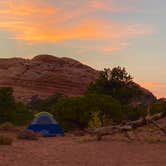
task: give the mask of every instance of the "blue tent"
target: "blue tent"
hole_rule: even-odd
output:
[[[41,133],[44,136],[54,136],[58,134],[63,135],[64,135],[64,133],[60,125],[56,121],[50,113],[44,112],[40,112],[42,113],[37,114],[33,121],[31,122],[27,128],[28,130],[32,130],[32,131]]]

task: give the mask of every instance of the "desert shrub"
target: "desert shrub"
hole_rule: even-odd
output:
[[[58,94],[50,96],[48,98],[44,99],[39,98],[39,96],[35,95],[34,97],[33,95],[29,103],[28,102],[28,106],[31,110],[39,112],[49,112],[51,110],[52,106],[53,106],[57,103],[59,99],[63,97],[62,95]]]
[[[158,102],[159,101],[152,103],[150,111],[152,115],[158,113],[164,112],[165,111],[165,107],[164,103]]]
[[[10,120],[13,124],[21,126],[19,125],[27,125],[34,117],[33,113],[30,111],[29,111],[28,107],[24,104],[20,102],[16,103],[15,104],[15,109],[12,110],[9,117]]]
[[[10,139],[10,137],[1,135],[0,138],[0,145],[11,145],[13,141],[11,137]]]
[[[60,99],[57,104],[53,107],[51,112],[55,117],[57,120],[62,126],[64,130],[71,130],[78,129],[83,129],[87,127],[88,127],[88,123],[90,118],[90,115],[88,111],[86,102],[85,101],[84,97],[66,97],[61,99]]]
[[[0,108],[2,109],[6,109],[10,108],[14,106],[15,100],[13,94],[13,89],[9,87],[3,87],[1,88],[0,89]]]
[[[132,121],[140,119],[141,117],[145,117],[146,115],[146,110],[147,108],[143,105],[137,106],[139,107],[134,107],[127,105],[123,106],[122,108],[125,118],[124,119],[128,121]]]
[[[13,111],[15,104],[14,98],[12,94],[13,94],[13,92],[12,88],[8,88],[7,87],[3,88],[0,88],[0,123],[5,123],[3,122],[9,121],[10,118],[9,117],[12,109]]]
[[[100,117],[100,112],[98,111],[94,112],[92,112],[90,121],[89,122],[89,126],[88,124],[89,128],[98,128],[102,126],[102,123]]]
[[[91,119],[93,119],[94,113],[94,112],[98,112],[98,116],[100,119],[102,127],[103,125],[107,125],[107,122],[120,123],[123,119],[124,118],[123,113],[121,108],[121,104],[117,100],[112,97],[108,95],[100,94],[90,94],[86,96],[85,95],[86,102],[88,105],[89,112],[91,113]]]
[[[16,128],[13,124],[9,122],[6,122],[0,125],[0,130],[9,131],[16,131],[17,129]]]
[[[32,112],[29,111],[27,106],[24,104],[20,102],[16,102],[13,95],[13,89],[11,88],[3,87],[5,88],[0,88],[0,123],[10,122],[16,125],[23,125],[28,123],[33,117],[33,116]]]
[[[31,140],[38,140],[39,136],[38,134],[30,130],[24,130],[20,132],[19,132],[17,136],[18,139]]]
[[[92,95],[88,95],[80,97],[69,97],[61,98],[54,106],[51,111],[51,112],[55,117],[56,120],[60,123],[64,130],[71,130],[80,129],[82,130],[89,127],[99,127],[105,125],[105,121],[110,121],[116,123],[120,123],[123,119],[123,113],[121,109],[121,104],[110,96],[106,95],[90,94]]]

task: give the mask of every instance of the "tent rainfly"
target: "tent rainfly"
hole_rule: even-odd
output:
[[[54,136],[58,134],[63,135],[64,135],[64,132],[61,127],[58,123],[53,117],[50,113],[46,112],[41,112],[37,114],[33,121],[29,124],[27,128],[28,130],[32,130],[32,131],[40,133],[44,136]]]

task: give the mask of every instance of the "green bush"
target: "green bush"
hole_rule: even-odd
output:
[[[145,106],[141,105],[138,107],[134,107],[126,105],[122,107],[124,116],[125,116],[125,120],[128,121],[132,121],[140,119],[141,117],[145,117],[146,115],[146,110],[147,108]]]
[[[49,112],[51,110],[52,106],[53,106],[57,103],[59,99],[63,97],[63,96],[59,94],[55,94],[57,95],[49,96],[49,97],[45,99],[41,99],[37,96],[34,96],[30,99],[32,100],[28,103],[28,106],[31,110],[39,112]]]
[[[80,97],[69,97],[61,98],[54,106],[51,111],[51,112],[62,126],[65,130],[82,129],[89,127],[91,127],[97,125],[101,126],[105,125],[105,122],[108,121],[112,122],[117,123],[121,122],[123,119],[123,112],[122,112],[120,103],[116,100],[111,97],[112,96],[104,95],[93,94],[89,95]],[[96,116],[97,113],[97,118]]]
[[[29,111],[27,106],[24,104],[20,102],[16,102],[13,95],[13,91],[12,88],[0,88],[0,124],[7,122],[10,122],[14,124],[15,125],[24,125],[28,123],[29,121],[33,119],[33,115],[32,112]]]
[[[150,110],[150,111],[152,115],[158,113],[164,112],[165,110],[165,104],[157,101],[157,102],[152,103]]]
[[[70,130],[79,128],[82,129],[87,127],[88,126],[89,118],[90,120],[90,115],[88,111],[87,106],[85,102],[84,97],[67,97],[59,100],[57,104],[53,107],[51,112],[60,123],[64,129],[65,130]]]
[[[13,141],[11,137],[10,139],[10,137],[1,135],[0,138],[0,145],[11,145]]]
[[[88,103],[88,108],[91,113],[96,112],[96,111],[99,112],[99,116],[103,126],[104,125],[106,121],[111,121],[115,123],[118,123],[122,121],[124,117],[123,114],[121,107],[121,105],[117,100],[112,97],[108,95],[100,94],[90,94],[86,96],[85,95],[86,103]]]
[[[20,102],[19,103],[15,103],[15,109],[12,110],[9,116],[10,121],[14,124],[17,125],[27,125],[34,117],[33,113],[30,111],[26,105]]]

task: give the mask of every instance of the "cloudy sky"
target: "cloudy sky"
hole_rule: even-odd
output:
[[[51,54],[60,57],[65,57],[63,56],[74,58],[97,69],[102,69],[106,67],[113,67],[119,65],[126,68],[134,77],[135,81],[152,91],[157,97],[166,97],[166,58],[165,54],[166,32],[166,23],[165,19],[166,13],[166,0],[71,0],[0,0],[0,58],[13,57],[18,57],[31,58],[38,54]]]

